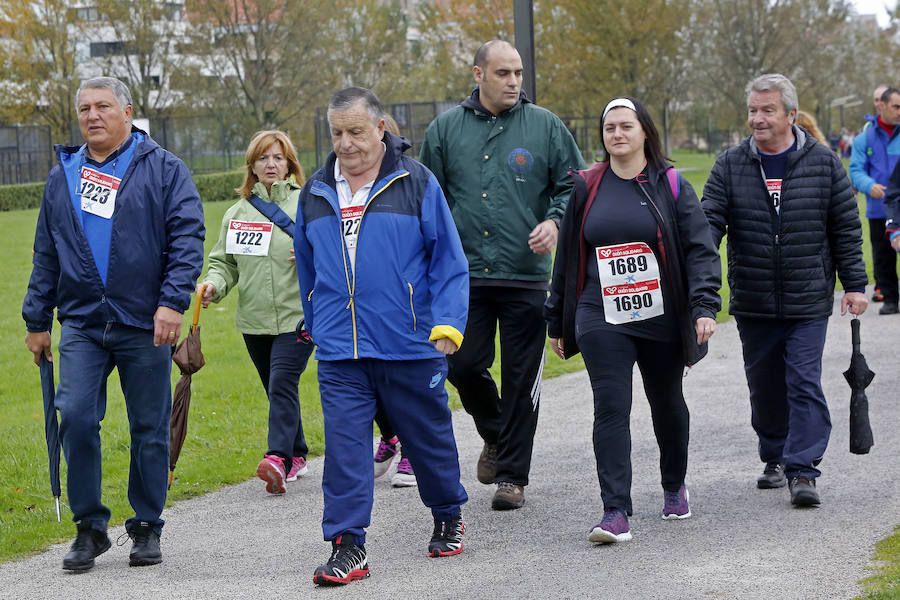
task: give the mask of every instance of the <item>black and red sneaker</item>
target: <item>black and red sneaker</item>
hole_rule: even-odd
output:
[[[343,535],[332,541],[332,554],[326,564],[317,568],[314,573],[313,582],[319,585],[332,586],[345,585],[353,581],[369,577],[369,570],[364,545],[356,545],[354,535]]]
[[[872,301],[875,302],[883,302],[884,300],[884,296],[880,289],[876,287],[874,290],[872,297]]]
[[[460,513],[456,518],[446,521],[435,521],[433,534],[428,547],[428,553],[431,558],[438,557],[451,556],[460,553],[463,549],[463,535],[465,532],[465,525]]]

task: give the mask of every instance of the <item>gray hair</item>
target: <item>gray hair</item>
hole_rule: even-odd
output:
[[[782,74],[773,73],[760,75],[748,83],[746,89],[747,101],[752,92],[780,91],[782,102],[786,114],[798,108],[798,101],[796,89],[790,80]]]
[[[330,124],[330,117],[332,112],[346,110],[360,102],[363,103],[369,114],[373,124],[377,126],[379,122],[383,117],[384,111],[378,97],[370,89],[358,87],[349,87],[339,91],[332,96],[327,109],[327,117]]]
[[[101,76],[92,78],[82,81],[75,95],[75,104],[77,110],[80,93],[85,89],[110,89],[123,111],[127,106],[132,105],[132,97],[128,88],[122,81],[112,77]]]

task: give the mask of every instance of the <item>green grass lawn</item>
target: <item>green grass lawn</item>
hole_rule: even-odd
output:
[[[19,313],[31,268],[31,250],[37,210],[0,212],[0,222],[5,235],[0,238],[0,250],[7,259],[0,261],[0,303],[7,308],[0,313],[0,364],[4,364],[6,377],[0,379],[0,410],[4,416],[0,426],[0,562],[21,558],[44,549],[51,543],[71,540],[74,532],[71,513],[65,505],[65,462],[63,466],[62,524],[56,522],[47,476],[46,448],[43,432],[39,373],[24,345],[25,329]],[[169,498],[170,503],[251,478],[266,447],[267,402],[261,385],[233,322],[237,294],[201,312],[201,332],[207,364],[193,379],[193,392],[188,433]],[[103,498],[112,511],[112,525],[119,525],[132,514],[126,496],[129,454],[129,435],[121,391],[115,372],[110,379],[107,413],[102,432],[104,465]],[[322,418],[315,376],[316,362],[312,361],[301,379],[300,392],[305,431],[312,457],[323,452]],[[878,574],[870,580],[875,593],[895,593],[900,559],[900,532],[879,545]],[[673,158],[699,196],[714,158],[708,154],[676,152]],[[580,357],[561,362],[548,348],[545,379],[584,368]],[[210,203],[204,205],[208,234],[216,237],[221,219],[229,203]],[[451,388],[451,406],[459,408],[458,399]],[[871,262],[868,243],[864,244],[867,264]],[[216,240],[206,239],[207,253]],[[870,595],[871,599],[898,596]],[[497,364],[493,375],[500,377]],[[722,295],[727,299],[727,285]]]

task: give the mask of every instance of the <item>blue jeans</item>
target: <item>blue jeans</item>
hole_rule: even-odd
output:
[[[815,478],[822,474],[816,467],[822,459],[830,437],[831,425],[829,411],[821,385],[822,359],[828,318],[801,320],[786,320],[742,317],[735,316],[742,343],[745,369],[750,395],[751,421],[759,440],[759,454],[762,462],[784,462],[787,478],[799,476]]]
[[[100,423],[106,414],[106,381],[114,368],[118,369],[128,415],[131,438],[131,453],[128,494],[135,516],[125,522],[128,531],[138,522],[146,522],[159,534],[164,522],[160,517],[166,500],[169,452],[169,427],[171,412],[171,348],[166,345],[154,347],[152,331],[111,323],[79,328],[63,324],[58,348],[60,381],[56,396],[56,405],[59,410],[60,438],[67,465],[67,492],[75,523],[105,532],[111,513],[101,500],[102,461],[101,456]]]

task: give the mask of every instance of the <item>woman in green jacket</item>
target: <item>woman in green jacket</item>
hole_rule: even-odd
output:
[[[270,130],[255,134],[246,152],[246,171],[243,185],[236,190],[241,198],[227,210],[223,218],[218,240],[208,258],[209,269],[198,289],[203,307],[222,300],[236,285],[239,295],[235,321],[269,398],[268,449],[257,467],[257,475],[266,482],[266,491],[272,494],[285,494],[285,483],[305,474],[308,449],[303,432],[298,393],[299,380],[312,351],[312,345],[298,340],[295,331],[302,312],[294,264],[290,261],[293,242],[293,221],[304,176],[292,142],[282,131]]]

